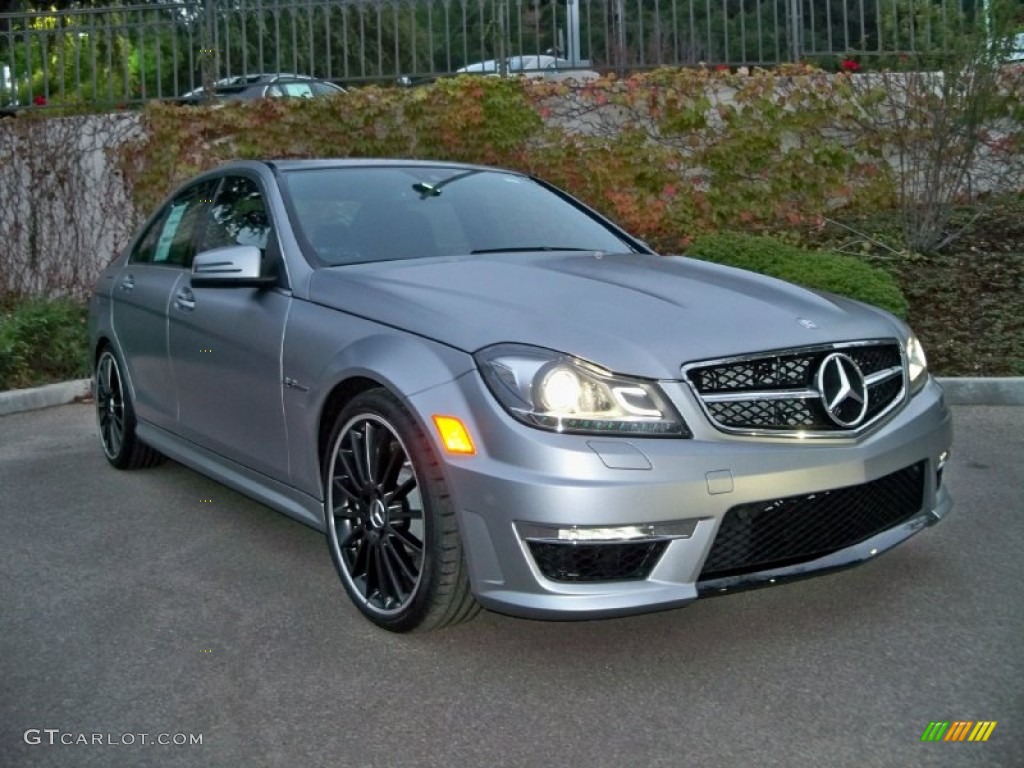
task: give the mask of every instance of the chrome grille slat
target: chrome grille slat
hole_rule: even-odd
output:
[[[906,394],[906,368],[902,347],[896,339],[878,339],[811,346],[688,364],[683,366],[683,375],[711,422],[720,430],[737,434],[837,438],[858,434],[877,422],[904,401]],[[853,360],[862,373],[869,406],[862,422],[851,428],[840,426],[829,417],[821,398],[816,379],[819,367],[826,356],[838,352]]]
[[[801,389],[803,390],[749,391],[710,394],[703,396],[705,403],[740,402],[747,400],[775,400],[806,399],[819,397],[819,393],[815,390]]]

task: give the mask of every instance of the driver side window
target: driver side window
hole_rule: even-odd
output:
[[[273,226],[264,196],[258,183],[250,177],[238,175],[229,175],[224,178],[216,197],[209,209],[197,238],[197,253],[218,248],[241,245],[254,246],[261,250],[261,275],[282,277],[281,256]]]
[[[263,196],[257,183],[248,177],[240,176],[226,176],[210,210],[205,226],[198,239],[198,248],[200,252],[222,247],[238,245],[253,245],[265,252],[271,239],[272,227]]]

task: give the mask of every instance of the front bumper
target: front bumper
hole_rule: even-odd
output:
[[[603,438],[548,433],[521,425],[501,410],[474,371],[445,386],[419,393],[410,402],[428,425],[434,412],[459,416],[470,427],[479,453],[468,457],[446,455],[438,444],[456,507],[474,594],[484,606],[500,612],[532,618],[581,619],[628,615],[684,605],[699,596],[779,583],[849,566],[870,559],[945,516],[953,503],[941,482],[941,462],[952,444],[952,420],[934,380],[876,429],[858,438],[821,441],[743,437],[723,434],[711,427],[684,386],[665,388],[695,434],[693,439]],[[702,578],[702,570],[728,511],[760,501],[768,508],[793,497],[818,498],[838,489],[867,485],[915,465],[921,465],[920,494],[897,522],[828,552],[729,575]],[[654,526],[652,533],[669,532],[643,568],[623,571],[630,578],[580,580],[563,570],[553,579],[551,562],[538,563],[535,532],[576,527]]]

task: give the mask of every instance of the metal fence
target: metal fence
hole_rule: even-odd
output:
[[[486,61],[501,70],[508,56],[546,54],[558,56],[557,66],[624,71],[667,65],[765,65],[825,56],[850,55],[871,57],[934,49],[946,44],[951,28],[948,19],[963,16],[965,0],[191,0],[110,7],[0,14],[0,104],[115,103],[174,97],[225,76],[288,72],[316,76],[344,84],[437,76]]]

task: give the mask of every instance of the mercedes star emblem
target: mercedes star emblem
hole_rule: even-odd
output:
[[[857,363],[846,354],[836,352],[828,355],[819,366],[816,379],[821,401],[829,417],[838,425],[844,427],[855,427],[863,421],[868,407],[868,394],[864,377]]]

